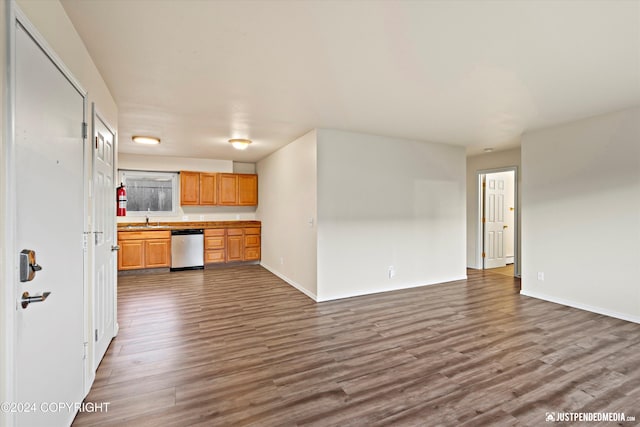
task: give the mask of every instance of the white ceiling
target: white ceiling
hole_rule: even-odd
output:
[[[256,161],[314,128],[332,128],[466,146],[469,154],[481,152],[484,147],[506,148],[518,145],[522,132],[640,104],[640,1],[237,1],[61,0],[119,106],[120,152]],[[133,134],[151,134],[163,139],[158,147],[135,146],[130,140]],[[244,153],[231,149],[228,138],[251,138],[254,142]]]

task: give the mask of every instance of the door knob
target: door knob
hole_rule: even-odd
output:
[[[20,254],[20,282],[27,282],[33,280],[35,276],[35,273],[42,270],[41,266],[37,264],[36,259],[36,255],[35,251],[27,249],[23,249]]]
[[[30,296],[29,292],[25,291],[22,295],[21,301],[21,305],[23,309],[26,309],[30,303],[43,302],[47,299],[51,292],[44,292],[42,295]]]
[[[508,227],[508,225],[503,225],[503,229],[509,228]]]
[[[111,247],[111,251],[118,251],[120,250],[120,246],[118,245],[114,245],[112,246]]]

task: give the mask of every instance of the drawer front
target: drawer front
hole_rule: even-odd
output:
[[[118,232],[118,240],[136,240],[159,239],[170,239],[172,233],[168,230],[164,231],[122,231]]]
[[[258,235],[245,235],[245,247],[260,247],[260,236]]]
[[[261,228],[255,227],[256,228],[253,227],[249,228],[245,228],[244,231],[245,235],[258,235],[259,237],[261,230]]]
[[[225,254],[224,250],[208,250],[206,251],[205,252],[205,263],[224,263],[225,261]]]
[[[225,229],[205,229],[204,232],[205,237],[222,236],[226,235],[225,234]]]
[[[245,261],[254,260],[259,260],[260,258],[260,250],[259,246],[254,248],[245,248],[244,255],[244,259]]]
[[[219,236],[215,237],[206,237],[205,240],[205,250],[216,249],[224,249],[225,245],[224,243],[225,239],[224,236]]]
[[[243,235],[243,229],[241,228],[230,228],[226,230],[227,232],[227,236],[239,236]]]

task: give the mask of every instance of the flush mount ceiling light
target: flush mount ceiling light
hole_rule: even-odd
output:
[[[491,147],[486,147],[488,148],[484,148],[483,151],[486,153],[492,152],[494,149]]]
[[[151,145],[156,145],[160,143],[160,139],[156,137],[144,136],[133,136],[132,138],[133,142],[140,144]]]
[[[248,139],[230,139],[229,141],[235,149],[241,150],[245,150],[252,141]]]

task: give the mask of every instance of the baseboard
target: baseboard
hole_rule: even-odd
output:
[[[431,282],[423,282],[404,284],[400,285],[400,286],[377,289],[374,291],[369,291],[362,293],[358,292],[354,293],[347,293],[328,297],[322,297],[316,300],[318,302],[323,302],[355,297],[396,291],[426,286],[438,285],[461,280],[465,280],[469,277],[466,274],[464,275],[443,279]]]
[[[552,296],[541,293],[522,290],[521,289],[520,294],[526,296],[559,304],[607,316],[635,323],[640,323],[640,317],[617,312],[599,307],[596,307]]]
[[[296,282],[292,280],[272,267],[264,263],[260,263],[261,266],[287,283],[310,298],[316,302],[318,302],[317,296],[313,293],[306,289]]]

